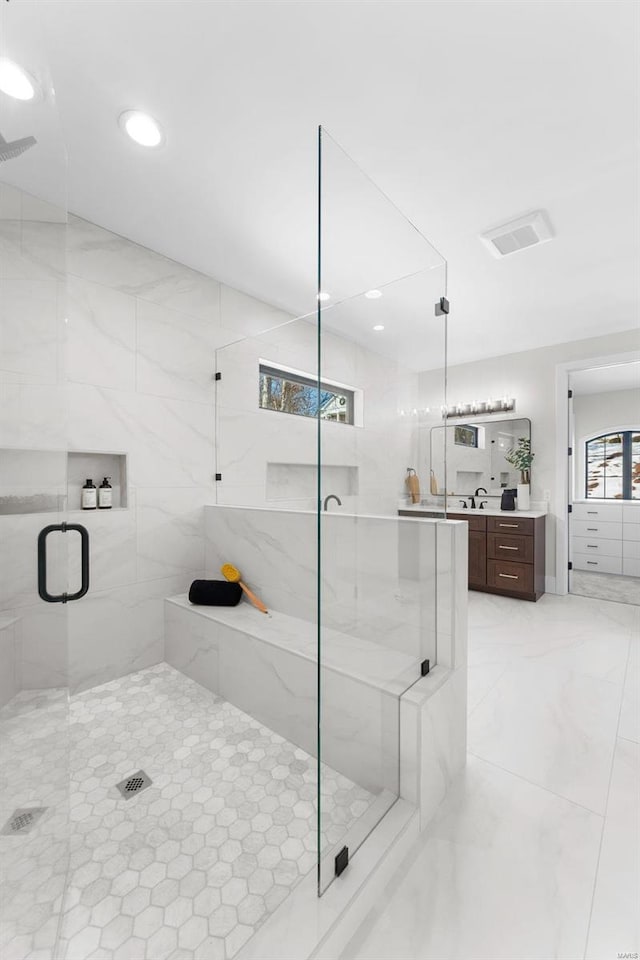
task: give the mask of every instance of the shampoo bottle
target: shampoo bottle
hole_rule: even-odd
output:
[[[84,486],[81,491],[81,508],[84,510],[94,510],[97,506],[97,490],[91,479],[87,478]]]
[[[112,509],[112,487],[110,483],[110,477],[104,477],[103,481],[98,490],[98,509]]]

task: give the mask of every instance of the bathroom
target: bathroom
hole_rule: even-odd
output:
[[[626,306],[613,325],[599,323],[600,301],[558,338],[538,335],[530,314],[508,341],[486,345],[469,315],[469,294],[424,209],[417,229],[411,192],[383,190],[385,168],[360,162],[344,122],[326,128],[306,109],[290,135],[280,121],[253,158],[266,118],[250,123],[254,82],[245,88],[242,70],[254,56],[275,99],[280,83],[259,34],[308,37],[302,4],[129,4],[128,37],[122,9],[55,0],[50,4],[4,4],[0,17],[0,133],[5,141],[0,169],[0,747],[2,755],[2,955],[45,960],[373,956],[365,934],[394,877],[408,877],[412,851],[426,845],[478,756],[511,767],[496,745],[488,747],[471,721],[502,689],[509,668],[488,633],[564,621],[554,602],[586,603],[579,636],[623,699],[638,601],[633,490],[624,506],[630,521],[607,520],[598,543],[621,542],[618,583],[582,579],[572,578],[567,551],[583,555],[565,507],[597,500],[580,485],[584,469],[559,452],[619,431],[633,437],[640,343]],[[188,90],[209,70],[214,50],[217,76],[238,81],[242,125],[219,97],[208,121],[188,101]],[[578,397],[600,391],[628,408],[584,427]],[[472,295],[503,288],[490,235],[475,244],[488,277]],[[541,786],[607,820],[601,797],[546,781]],[[172,25],[184,75],[174,90],[166,70]],[[594,767],[601,777],[615,750],[598,742]],[[523,265],[555,248],[543,234],[540,249],[517,254]],[[529,466],[508,459],[523,437],[529,442]],[[620,631],[620,648],[607,657],[606,630]],[[251,593],[226,581],[221,569],[229,564]],[[371,27],[395,16],[389,4],[380,4]],[[100,82],[88,76],[91,58],[101,65]],[[551,657],[569,656],[560,639]],[[135,61],[147,49],[146,76]],[[399,17],[407,31],[416,11]],[[528,768],[513,774],[538,783]]]

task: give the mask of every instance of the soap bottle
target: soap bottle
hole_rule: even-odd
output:
[[[97,490],[91,478],[87,478],[84,486],[81,491],[81,508],[84,510],[94,510],[97,506]]]
[[[98,490],[98,509],[112,509],[112,487],[110,483],[110,477],[104,477],[103,481]]]

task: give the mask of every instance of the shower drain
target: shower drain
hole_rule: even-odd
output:
[[[143,770],[139,770],[124,780],[117,784],[117,788],[125,799],[129,799],[132,796],[136,795],[141,792],[152,784],[152,780],[148,776]]]
[[[46,807],[32,808],[18,808],[14,812],[0,832],[0,835],[11,835],[28,833],[34,826],[47,809]]]

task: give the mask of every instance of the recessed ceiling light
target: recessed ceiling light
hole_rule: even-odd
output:
[[[119,119],[120,126],[135,143],[147,147],[156,147],[161,145],[164,141],[163,131],[157,121],[149,115],[140,111],[135,111],[131,110],[122,113]]]
[[[37,87],[36,81],[19,65],[7,58],[0,57],[0,90],[13,98],[24,101],[32,100],[36,97]]]
[[[369,299],[377,299],[382,297],[382,292],[377,289],[373,289],[365,292],[365,297]]]
[[[379,324],[374,326],[373,325],[373,330],[376,331],[382,331],[385,329],[384,325]]]
[[[327,292],[323,291],[320,291],[317,295],[317,297],[318,301],[323,302],[329,300],[331,295]]]

